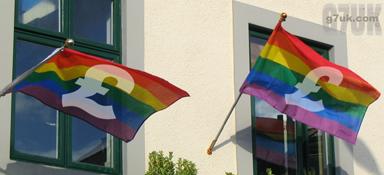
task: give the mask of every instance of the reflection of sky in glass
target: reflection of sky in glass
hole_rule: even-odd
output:
[[[37,64],[45,58],[57,48],[55,48],[46,46],[26,41],[21,40],[17,40],[16,43],[16,60],[15,65],[16,73],[15,77],[19,75],[27,70]]]
[[[106,151],[107,143],[107,137],[106,133],[101,131],[97,129],[85,122],[79,119],[73,117],[72,120],[72,160],[76,162],[81,162],[95,164],[104,166],[107,161],[107,155]]]
[[[113,43],[112,36],[113,36],[112,32],[113,26],[112,28],[113,23],[112,14],[113,2],[110,0],[75,0],[73,5],[74,9],[73,11],[74,15],[73,20],[73,31],[75,36],[87,39],[93,41],[101,43],[111,44]]]
[[[41,1],[39,0],[21,0],[20,2],[21,12],[24,12],[30,9],[38,3]]]
[[[54,158],[57,158],[57,123],[56,110],[48,107],[31,97],[20,93],[16,93],[15,119],[15,149],[20,152]],[[24,41],[18,40],[16,42],[16,56],[15,65],[16,77],[43,59],[55,49],[53,48]]]
[[[50,30],[55,32],[60,31],[60,22],[59,15],[60,17],[59,6],[60,0],[21,0],[19,1],[18,22],[20,23],[29,25],[35,27],[41,28],[45,30]]]

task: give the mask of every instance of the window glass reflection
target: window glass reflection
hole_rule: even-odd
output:
[[[272,169],[274,174],[284,174],[288,169],[288,174],[295,174],[297,167],[296,149],[295,130],[295,123],[291,120],[285,116],[281,115],[276,118],[256,117],[255,120],[256,127],[255,136],[255,150],[254,155],[257,161],[258,172],[261,174],[265,173],[268,168]]]
[[[29,154],[52,158],[57,158],[57,126],[58,122],[57,117],[57,111],[43,104],[39,101],[29,96],[19,93],[15,93],[15,110],[14,114],[15,126],[14,133],[15,131],[15,143],[14,147],[16,151]],[[54,50],[53,48],[20,40],[16,40],[16,46],[15,73],[15,77],[19,75],[42,60]]]
[[[30,26],[52,31],[56,32],[60,32],[60,0],[21,0],[19,1],[18,2],[18,23],[25,24]]]
[[[72,161],[77,162],[87,163],[101,166],[112,167],[112,137],[81,120],[73,117],[72,120]]]
[[[303,148],[304,160],[303,162],[307,172],[326,172],[326,168],[327,166],[323,163],[327,161],[326,160],[325,144],[321,144],[324,143],[326,138],[326,134],[325,133],[314,128],[309,127],[305,127],[306,131]]]
[[[75,0],[73,7],[73,32],[75,36],[100,43],[109,44],[113,44],[113,0]]]

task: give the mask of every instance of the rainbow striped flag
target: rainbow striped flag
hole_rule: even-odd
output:
[[[108,60],[89,55],[70,49],[64,48],[39,66],[31,73],[7,92],[14,91],[18,91],[31,96],[39,100],[45,104],[58,110],[81,119],[127,142],[133,139],[136,133],[145,120],[152,114],[166,108],[182,97],[190,96],[189,94],[166,81],[160,78],[141,71],[132,69]]]
[[[379,92],[367,82],[350,70],[330,62],[313,50],[299,39],[286,31],[284,29],[279,22],[261,52],[254,66],[251,70],[241,88],[240,92],[255,96],[264,100],[279,111],[303,123],[343,139],[351,143],[355,143],[364,116],[368,106],[380,96]]]

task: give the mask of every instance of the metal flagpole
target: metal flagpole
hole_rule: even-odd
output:
[[[212,154],[213,148],[215,145],[222,131],[228,120],[230,116],[233,111],[234,108],[238,102],[242,94],[243,93],[240,93],[237,98],[233,105],[232,106],[224,121],[224,122],[221,127],[215,138],[211,143],[208,149],[207,150],[207,154],[210,155]],[[283,12],[284,13],[281,13],[280,17],[279,22],[282,22],[286,20],[287,16],[287,14]]]
[[[287,115],[284,114],[283,117],[283,127],[284,133],[283,131],[284,137],[284,161],[285,171],[285,175],[288,175],[289,171],[288,173],[289,168],[288,163],[288,140],[287,123]],[[279,22],[281,23],[285,21],[287,17],[287,14],[284,12],[283,11],[280,15],[280,17]]]
[[[284,113],[283,117],[283,121],[284,137],[284,159],[285,171],[285,175],[288,175],[288,169],[289,171],[288,162],[288,140],[287,123],[287,117]]]
[[[67,39],[65,42],[64,46],[60,47],[53,51],[53,52],[40,62],[34,66],[23,73],[14,80],[0,91],[0,97],[4,96],[7,93],[11,90],[13,89],[13,87],[23,80],[29,75],[38,67],[46,62],[51,58],[60,52],[66,47],[69,47],[73,45],[74,43],[75,42],[71,39]]]
[[[232,113],[240,98],[243,93],[241,91],[240,93],[236,99],[230,110],[227,115],[220,129],[215,138],[211,143],[208,149],[207,150],[207,154],[210,155],[212,154],[213,148],[215,145],[223,129]]]

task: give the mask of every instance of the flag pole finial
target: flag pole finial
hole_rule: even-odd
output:
[[[70,39],[66,39],[64,45],[65,48],[69,48],[74,46],[75,43],[74,40],[69,38]]]
[[[287,17],[287,13],[283,12],[280,14],[280,21],[285,21]]]

